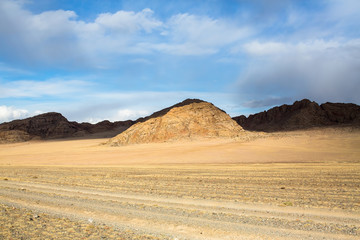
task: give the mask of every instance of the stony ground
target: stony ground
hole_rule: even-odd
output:
[[[150,240],[157,239],[165,239],[147,235],[135,233],[129,230],[125,231],[120,231],[112,226],[108,226],[104,224],[94,224],[90,218],[88,221],[75,221],[65,217],[59,217],[41,212],[25,209],[20,207],[16,207],[12,204],[8,205],[0,204],[0,221],[2,224],[0,228],[0,239],[65,239],[63,240],[70,239],[117,239],[121,240],[138,239],[146,239]]]
[[[360,235],[360,163],[338,163],[327,163],[235,164],[231,165],[144,165],[115,167],[5,166],[0,167],[0,239],[166,239],[358,239]]]

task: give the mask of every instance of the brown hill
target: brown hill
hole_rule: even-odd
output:
[[[5,130],[15,130],[22,131],[32,136],[37,136],[44,139],[53,138],[58,138],[70,136],[77,132],[77,125],[70,122],[64,117],[60,113],[50,112],[52,113],[47,113],[39,115],[29,118],[21,120],[15,120],[8,123],[4,123],[0,125],[0,130],[4,131]]]
[[[51,112],[52,113],[47,113],[21,120],[16,120],[6,123],[0,124],[0,142],[5,143],[26,141],[34,138],[47,139],[52,139],[72,137],[82,137],[91,136],[97,134],[98,137],[110,135],[109,137],[115,136],[126,129],[133,124],[133,121],[116,122],[112,123],[108,121],[104,121],[96,124],[84,123],[70,122],[63,116],[59,113]],[[109,133],[109,131],[113,131],[114,133]]]
[[[272,108],[267,111],[251,115],[247,117],[243,115],[232,118],[246,130],[271,132],[312,128],[313,127],[336,126],[360,126],[360,106],[355,104],[335,103],[330,103],[328,102],[320,105],[305,98],[304,100],[298,101],[291,105],[284,105]]]
[[[205,101],[198,99],[187,99],[183,101],[174,105],[156,112],[155,112],[149,116],[137,119],[135,122],[137,123],[140,122],[144,122],[152,118],[160,117],[165,115],[167,113],[172,109],[176,107],[179,107],[188,105],[194,103],[198,103],[205,102]]]
[[[113,146],[144,143],[165,142],[179,140],[189,140],[207,138],[234,138],[238,137],[244,133],[243,129],[223,111],[213,105],[213,104],[199,100],[188,99],[180,103],[164,110],[157,112],[154,117],[148,118],[144,122],[140,121],[122,133],[108,141],[109,145]]]

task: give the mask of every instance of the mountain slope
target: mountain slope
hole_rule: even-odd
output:
[[[121,132],[133,124],[133,121],[116,122],[112,123],[108,121],[104,121],[96,124],[84,123],[71,122],[59,113],[51,112],[20,120],[16,120],[9,122],[0,124],[0,143],[26,141],[34,138],[47,139],[53,139],[71,137],[81,137],[99,133],[105,133],[109,131],[115,131],[112,137]]]
[[[251,115],[247,117],[243,115],[233,118],[238,124],[242,126],[245,130],[270,132],[303,129],[314,127],[317,127],[347,125],[360,126],[360,106],[355,104],[337,103],[325,103],[320,105],[305,98],[304,100],[298,101],[291,105],[282,105],[278,107],[275,107],[263,112]]]
[[[165,114],[158,117],[153,117],[143,122],[138,122],[122,133],[108,141],[109,145],[113,146],[144,143],[163,142],[182,140],[189,140],[205,138],[235,138],[244,133],[244,130],[223,111],[219,109],[210,103],[202,101],[185,101],[170,108]]]

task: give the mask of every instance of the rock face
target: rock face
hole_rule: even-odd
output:
[[[199,100],[188,99],[183,102],[161,111],[164,115],[158,115],[158,117],[149,118],[143,122],[140,121],[122,133],[108,141],[109,145],[114,146],[145,143],[154,143],[181,140],[189,140],[207,138],[234,138],[238,137],[244,133],[243,129],[223,111],[219,109],[210,103]]]
[[[28,141],[31,139],[31,136],[27,133],[23,131],[15,130],[11,130],[9,131],[4,131],[0,132],[0,143],[12,143]]]
[[[48,139],[53,139],[71,137],[79,137],[103,132],[116,130],[116,134],[112,135],[112,137],[123,131],[133,124],[133,121],[118,122],[112,123],[108,121],[104,121],[96,124],[84,123],[70,122],[63,116],[59,113],[52,112],[39,115],[29,118],[21,120],[16,120],[6,123],[0,124],[0,140],[2,143],[27,141],[33,138]]]
[[[167,113],[172,109],[176,107],[179,107],[187,105],[194,103],[201,103],[205,101],[198,99],[187,99],[183,101],[174,105],[156,112],[155,112],[149,116],[137,119],[136,122],[136,123],[140,122],[144,122],[152,118],[160,117],[165,115]]]
[[[87,134],[94,134],[105,133],[110,131],[114,131],[118,133],[117,134],[124,131],[128,128],[135,123],[135,122],[131,120],[111,122],[107,120],[94,124],[86,123],[75,123],[80,127],[78,128],[85,132],[85,136]]]
[[[5,123],[0,125],[0,130],[17,130],[22,131],[32,136],[37,136],[45,139],[54,138],[60,138],[64,137],[71,136],[77,131],[77,125],[68,121],[65,117],[58,113],[50,112],[52,113],[47,113],[43,114],[33,117],[22,120],[16,120],[9,123]]]
[[[315,102],[311,102],[310,100],[305,99],[300,101],[296,101],[293,105],[284,105],[270,109],[269,110],[246,117],[243,115],[233,118],[238,124],[242,126],[245,130],[270,132],[303,129],[314,127],[320,127],[336,125],[351,125],[360,126],[360,106],[354,104],[336,103],[326,103],[319,105]]]

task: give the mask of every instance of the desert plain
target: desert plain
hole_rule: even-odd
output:
[[[0,145],[0,239],[339,239],[359,239],[360,233],[360,130],[356,128],[321,128],[308,130],[272,133],[256,133],[240,140],[209,140],[143,144],[115,147],[104,145],[105,139],[72,139],[36,141]]]

